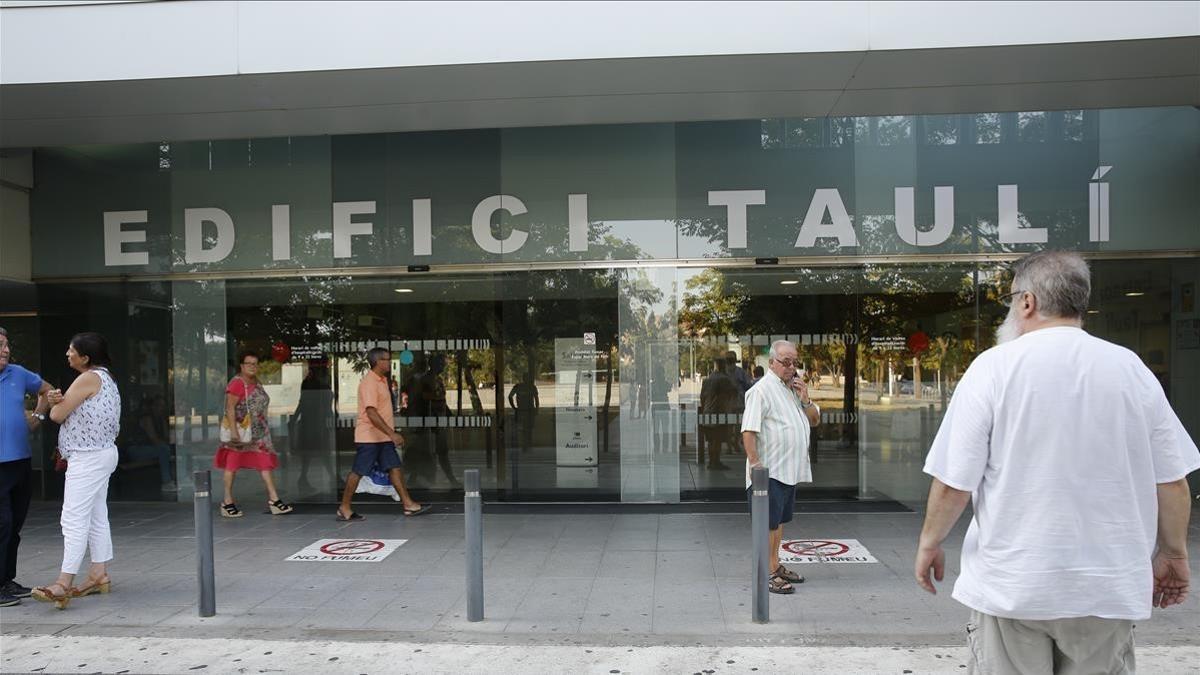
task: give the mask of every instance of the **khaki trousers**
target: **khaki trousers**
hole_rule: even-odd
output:
[[[1026,621],[1001,618],[973,611],[967,627],[970,650],[968,672],[982,675],[1035,674],[1078,675],[1135,674],[1135,669],[1133,621],[1092,617]]]

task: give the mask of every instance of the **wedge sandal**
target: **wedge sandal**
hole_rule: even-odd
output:
[[[44,587],[39,587],[32,589],[31,594],[32,598],[40,602],[53,603],[57,609],[62,610],[68,606],[73,594],[73,589],[64,587],[60,584],[56,582]],[[63,593],[55,593],[54,588],[62,589]]]
[[[282,502],[282,500],[277,500],[268,503],[270,511],[272,515],[282,515],[291,513],[294,509],[292,505]]]
[[[221,516],[227,518],[238,518],[243,517],[244,513],[239,509],[235,503],[230,503],[226,504],[221,504],[220,513]]]
[[[109,594],[111,591],[111,581],[107,576],[99,580],[89,580],[86,585],[72,589],[71,594],[74,598],[84,597],[95,594]]]

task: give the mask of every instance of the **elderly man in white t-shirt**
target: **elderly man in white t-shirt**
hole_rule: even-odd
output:
[[[1186,536],[1191,503],[1185,476],[1200,467],[1200,453],[1172,410],[1160,384],[1132,351],[1089,335],[1081,328],[1090,296],[1090,273],[1084,260],[1075,253],[1040,252],[1015,262],[1008,315],[997,334],[999,345],[979,355],[962,378],[929,453],[924,471],[934,477],[915,564],[916,582],[932,594],[944,573],[943,541],[971,498],[975,513],[963,542],[960,574],[952,596],[973,610],[968,627],[973,671],[989,673],[1121,673],[1134,671],[1132,623],[1149,617],[1153,608],[1183,603],[1190,585]]]
[[[782,540],[782,524],[792,521],[796,483],[813,481],[808,451],[810,430],[820,424],[820,409],[810,398],[806,384],[797,376],[798,352],[791,342],[781,339],[770,346],[768,372],[747,390],[741,430],[746,457],[746,484],[748,493],[751,486],[751,467],[762,466],[768,470],[769,580],[769,589],[771,593],[790,594],[794,592],[794,584],[804,582],[804,577],[779,563],[779,550]]]

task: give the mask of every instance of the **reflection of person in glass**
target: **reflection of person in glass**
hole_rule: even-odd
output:
[[[406,449],[406,456],[414,451],[424,454],[428,452],[431,443],[434,448],[438,464],[452,487],[458,488],[462,485],[457,479],[450,463],[447,434],[449,430],[436,425],[436,421],[427,418],[450,417],[451,412],[446,401],[446,388],[441,378],[446,366],[445,355],[436,354],[430,358],[428,370],[415,374],[409,388],[409,414],[426,418],[425,426],[414,429],[414,441],[411,447]],[[418,464],[421,468],[421,476],[432,483],[436,477],[435,469],[426,461],[427,453]]]
[[[730,442],[730,426],[727,421],[718,421],[717,415],[723,415],[731,413],[734,399],[741,399],[736,385],[727,371],[725,358],[716,358],[713,364],[713,370],[702,382],[700,396],[700,413],[705,416],[701,423],[701,432],[704,438],[708,456],[707,467],[711,469],[725,469],[730,468],[719,460],[722,442]]]
[[[752,379],[740,365],[737,353],[729,350],[726,354],[726,366],[727,372],[738,387],[742,396],[747,392],[753,383]]]
[[[301,464],[298,485],[303,490],[310,491],[314,489],[308,478],[310,466],[315,460],[325,472],[329,482],[333,482],[336,474],[333,464],[334,440],[334,394],[327,360],[310,360],[306,375],[301,385],[298,405],[291,419],[291,449],[299,455]]]
[[[161,487],[163,491],[178,491],[170,469],[171,452],[167,429],[168,424],[165,398],[160,393],[143,399],[140,409],[137,423],[134,428],[130,445],[126,450],[126,464],[120,467],[124,469],[130,468],[129,464],[133,462],[156,461],[159,469]]]
[[[651,417],[654,451],[666,451],[670,449],[669,428],[669,394],[672,388],[672,376],[666,365],[660,364],[651,367],[651,380],[648,387],[650,396],[649,411]]]
[[[516,423],[521,439],[521,445],[523,452],[530,449],[537,410],[540,406],[540,402],[538,390],[531,380],[531,376],[527,374],[522,381],[512,387],[507,398],[510,407],[514,410]]]

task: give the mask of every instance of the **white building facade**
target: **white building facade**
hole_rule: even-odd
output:
[[[112,339],[127,412],[114,499],[187,499],[191,472],[211,465],[224,389],[241,349],[261,354],[283,484],[296,501],[332,502],[353,456],[352,430],[363,351],[378,344],[393,350],[397,422],[406,435],[409,481],[428,498],[454,498],[463,469],[480,468],[491,500],[677,502],[744,499],[737,427],[745,385],[775,338],[797,341],[824,418],[814,437],[814,480],[799,495],[877,509],[918,504],[927,488],[919,470],[943,408],[971,358],[994,343],[1010,259],[1043,248],[1079,250],[1092,260],[1095,290],[1087,330],[1135,350],[1155,372],[1191,434],[1200,435],[1200,2],[1079,3],[775,2],[184,2],[0,2],[0,318],[24,363],[56,382],[67,378],[60,346],[78,330],[98,330]],[[42,471],[42,495],[55,497],[62,479]],[[54,439],[45,437],[35,453],[44,468]],[[186,488],[161,492],[164,475]]]

